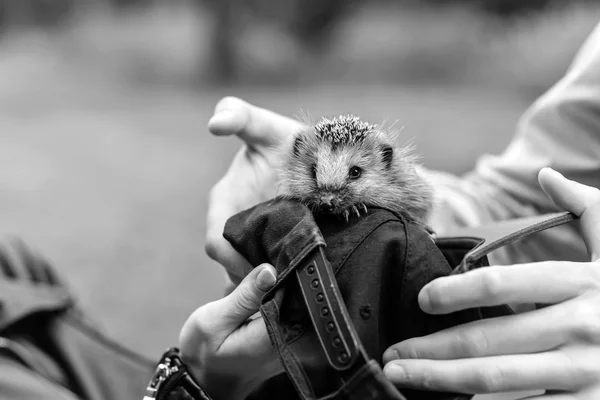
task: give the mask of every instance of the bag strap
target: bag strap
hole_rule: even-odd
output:
[[[498,223],[485,225],[480,227],[463,229],[453,232],[452,236],[456,236],[477,237],[482,239],[481,243],[467,253],[460,264],[453,270],[452,274],[456,274],[463,273],[478,267],[482,266],[481,260],[491,252],[535,233],[571,222],[579,218],[575,214],[568,212],[561,212],[533,217],[510,220]]]
[[[354,400],[407,400],[389,381],[383,377],[383,373],[378,364],[369,359],[352,322],[340,292],[333,270],[326,257],[322,246],[319,246],[307,256],[296,269],[295,273],[307,308],[321,346],[330,366],[340,373],[348,383],[352,386],[351,382],[369,387],[369,382],[377,381],[377,390],[354,389],[345,391],[344,398]]]
[[[331,267],[325,256],[322,246],[319,246],[296,270],[296,275],[313,324],[322,347],[330,365],[338,371],[345,371],[354,365],[361,352],[358,335],[354,329],[342,298]]]

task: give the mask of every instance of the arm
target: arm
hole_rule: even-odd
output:
[[[485,156],[481,158],[472,172],[462,177],[430,171],[424,171],[436,188],[438,201],[432,217],[431,225],[442,235],[449,233],[453,228],[475,226],[501,220],[529,216],[557,211],[556,207],[543,192],[537,182],[537,174],[541,168],[549,166],[568,177],[593,187],[600,187],[600,24],[582,48],[565,76],[552,88],[529,108],[520,121],[516,135],[507,149],[499,156]],[[497,254],[493,262],[502,264],[546,260],[586,260],[586,252],[581,240],[581,232],[571,225],[545,232],[528,241],[527,246],[517,244],[506,249],[503,253]]]

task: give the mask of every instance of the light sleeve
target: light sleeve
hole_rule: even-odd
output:
[[[450,234],[453,229],[480,225],[502,220],[537,215],[559,210],[546,196],[538,184],[537,175],[540,169],[547,166],[554,168],[569,178],[594,187],[600,187],[600,26],[599,24],[580,50],[565,76],[531,106],[520,119],[515,137],[503,153],[499,156],[485,155],[479,159],[473,171],[461,177],[434,171],[424,171],[436,189],[436,204],[429,224],[441,235]],[[544,232],[507,248],[502,253],[492,254],[492,263],[502,264],[548,260],[587,260],[587,254],[577,224],[571,224]]]

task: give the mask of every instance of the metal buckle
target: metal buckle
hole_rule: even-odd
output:
[[[157,366],[156,370],[149,383],[146,389],[146,394],[143,398],[143,400],[151,400],[156,399],[158,393],[162,386],[170,376],[177,372],[180,368],[176,365],[171,366],[172,360],[169,356],[165,356],[160,362]],[[170,351],[168,349],[167,353]]]

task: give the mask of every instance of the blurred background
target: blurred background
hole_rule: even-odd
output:
[[[42,251],[64,271],[83,304],[113,337],[153,358],[176,341],[181,324],[194,308],[222,294],[223,274],[203,253],[207,192],[225,170],[239,143],[233,138],[211,138],[205,127],[216,102],[225,95],[235,95],[292,117],[302,109],[317,117],[350,111],[374,122],[398,120],[404,140],[414,139],[427,166],[457,173],[468,171],[479,154],[500,152],[514,133],[518,117],[531,102],[562,75],[580,45],[600,18],[600,6],[597,1],[525,0],[355,0],[0,0],[0,233],[21,237]]]

